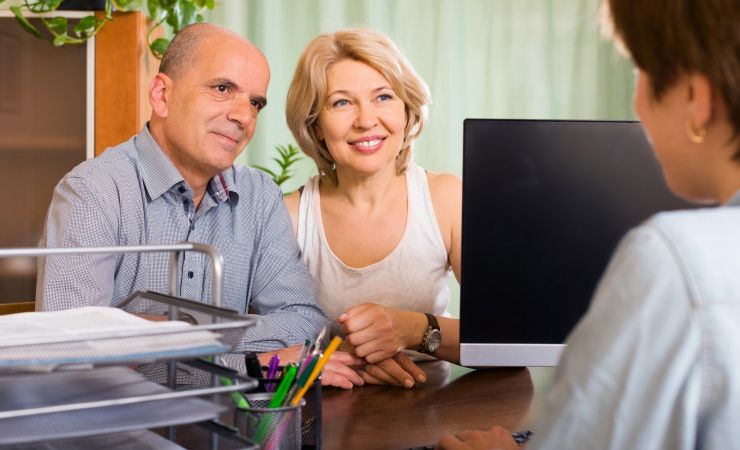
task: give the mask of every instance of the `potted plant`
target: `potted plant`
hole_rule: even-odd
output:
[[[278,165],[279,171],[274,171],[260,165],[254,165],[252,166],[268,174],[277,185],[280,186],[291,178],[294,174],[291,169],[291,166],[302,158],[298,149],[298,148],[291,144],[283,146],[276,146],[275,149],[280,156],[271,158]],[[283,195],[287,195],[285,191]]]
[[[147,41],[150,49],[157,58],[161,58],[169,43],[169,39],[162,37],[152,40],[151,36],[154,29],[163,24],[171,30],[170,35],[174,35],[182,28],[192,23],[204,21],[203,13],[208,9],[213,9],[215,5],[215,0],[102,0],[104,14],[101,18],[93,14],[84,17],[71,27],[67,18],[53,15],[54,12],[63,7],[64,0],[23,0],[23,3],[9,7],[19,24],[27,31],[37,37],[43,39],[41,31],[27,19],[27,13],[38,14],[44,14],[40,19],[41,23],[51,36],[53,45],[58,46],[83,43],[96,34],[104,26],[106,22],[113,19],[112,12],[116,10],[121,11],[142,11],[152,20],[147,37]],[[0,0],[0,4],[6,1]]]

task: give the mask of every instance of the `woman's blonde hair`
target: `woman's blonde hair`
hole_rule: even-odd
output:
[[[368,65],[384,76],[400,99],[404,102],[407,122],[402,147],[396,159],[396,173],[400,175],[405,171],[410,160],[413,140],[422,132],[431,99],[427,85],[415,71],[408,60],[389,37],[377,31],[368,29],[348,29],[329,34],[322,34],[311,41],[300,57],[288,93],[286,105],[286,120],[291,131],[303,152],[313,159],[317,165],[321,176],[328,176],[335,181],[334,161],[324,142],[317,137],[317,120],[327,100],[327,71],[330,66],[343,60],[354,60]]]

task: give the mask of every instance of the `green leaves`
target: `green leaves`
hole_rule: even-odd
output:
[[[86,16],[79,21],[73,28],[75,35],[79,37],[84,36],[88,37],[92,36],[99,23],[95,16]]]
[[[159,38],[149,44],[150,49],[156,58],[160,59],[163,55],[171,40],[164,38]]]
[[[301,159],[300,152],[296,146],[289,144],[286,146],[277,146],[275,147],[280,157],[273,157],[272,160],[276,162],[281,172],[275,172],[263,166],[257,165],[252,166],[269,175],[278,186],[279,186],[292,177],[293,173],[290,169],[292,165]]]
[[[105,18],[99,19],[93,15],[84,17],[69,30],[69,23],[67,17],[49,17],[48,14],[52,13],[57,10],[63,0],[25,0],[18,5],[9,7],[16,19],[23,29],[39,38],[45,38],[40,30],[24,16],[24,11],[47,14],[47,16],[41,18],[41,22],[51,35],[52,43],[56,46],[84,43],[88,39],[96,34],[107,21],[112,19],[112,12],[114,8],[120,11],[132,11],[141,10],[145,11],[152,22],[147,38],[150,49],[157,58],[161,58],[171,40],[165,38],[152,39],[152,31],[161,24],[166,24],[171,30],[170,35],[175,34],[188,25],[205,20],[203,13],[208,9],[213,9],[216,4],[215,0],[106,0],[105,7]],[[6,0],[0,0],[1,4]]]
[[[193,23],[204,21],[203,12],[207,9],[213,9],[215,6],[215,0],[147,0],[147,7],[149,16],[154,22],[148,33],[149,46],[151,51],[158,58],[160,59],[170,41],[162,38],[151,41],[150,39],[153,29],[164,22],[171,30],[173,35],[185,27]]]
[[[40,31],[34,26],[23,16],[22,11],[20,6],[11,6],[10,9],[21,26],[25,30],[38,38],[42,38]]]

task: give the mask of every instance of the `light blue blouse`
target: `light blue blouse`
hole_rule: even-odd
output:
[[[661,449],[740,448],[740,197],[739,193],[724,207],[658,214],[632,231],[623,239],[598,287],[590,309],[569,337],[557,371],[556,379],[528,449]]]

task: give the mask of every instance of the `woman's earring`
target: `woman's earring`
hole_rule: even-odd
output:
[[[699,144],[703,142],[705,138],[706,134],[706,129],[702,127],[697,130],[691,121],[686,121],[686,131],[689,138],[693,143]]]

